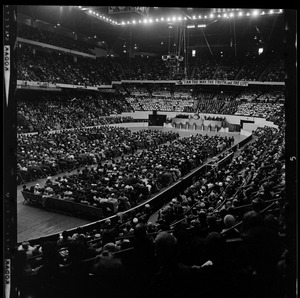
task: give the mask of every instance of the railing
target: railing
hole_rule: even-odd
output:
[[[42,195],[37,195],[27,192],[21,191],[24,198],[24,201],[31,205],[35,206],[68,214],[79,217],[82,217],[92,219],[102,219],[104,216],[102,209],[74,202],[61,199],[54,198],[48,197],[50,198],[42,198]]]

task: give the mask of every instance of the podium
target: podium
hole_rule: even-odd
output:
[[[157,111],[153,111],[153,114],[149,114],[148,121],[148,126],[163,126],[166,121],[166,115],[159,115],[158,116]]]

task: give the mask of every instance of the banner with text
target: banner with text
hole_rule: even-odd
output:
[[[227,80],[181,80],[176,83],[176,85],[220,85],[237,86],[248,86],[248,82],[246,81]]]

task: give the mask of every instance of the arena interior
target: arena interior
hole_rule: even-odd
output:
[[[293,92],[288,89],[292,74],[289,65],[292,54],[288,45],[289,10],[273,9],[106,6],[78,6],[16,5],[16,88],[14,95],[16,106],[16,194],[17,230],[13,272],[14,286],[10,292],[21,298],[172,297],[208,297],[279,298],[296,297],[298,280],[295,275],[295,210],[294,177],[288,176],[288,168],[294,160],[289,155],[294,145],[293,139],[290,148],[287,132],[293,118],[287,111],[293,107]]]

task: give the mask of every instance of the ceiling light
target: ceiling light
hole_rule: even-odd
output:
[[[232,17],[235,15],[232,13],[231,12],[229,16]]]
[[[161,20],[162,21],[165,19],[162,17]]]
[[[243,14],[243,12],[241,10],[238,14],[238,16],[242,16]]]
[[[131,22],[134,24],[137,22],[134,20]]]
[[[246,15],[249,16],[250,14],[248,11]]]
[[[91,9],[90,11],[89,9],[89,13],[92,13]]]
[[[177,20],[180,20],[181,22],[182,18],[181,16],[177,18],[179,19]]]
[[[159,22],[159,20],[160,19],[156,18],[156,22]]]
[[[196,19],[196,16],[191,17],[194,19]]]
[[[261,15],[264,15],[266,13],[263,11],[262,10]]]
[[[256,10],[255,10],[252,12],[253,16],[257,16],[258,15],[258,11]]]
[[[271,9],[269,13],[272,14],[273,14],[273,9]]]
[[[210,14],[210,18],[213,18],[215,16],[212,14]]]
[[[146,19],[144,19],[144,23],[147,23],[149,21]]]
[[[195,28],[195,25],[188,25],[187,28]]]

